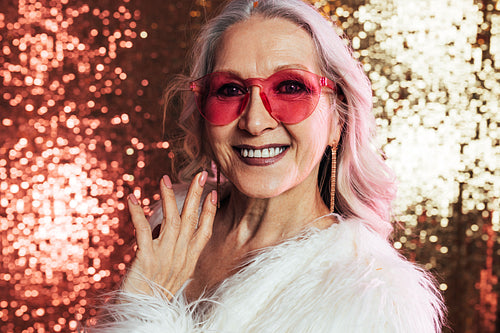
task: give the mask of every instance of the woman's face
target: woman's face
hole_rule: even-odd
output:
[[[297,124],[284,124],[274,119],[266,109],[259,95],[260,88],[253,86],[250,91],[249,101],[241,115],[235,120],[226,125],[215,126],[205,121],[206,131],[210,146],[222,173],[245,195],[256,198],[268,198],[277,196],[302,184],[309,184],[316,187],[319,163],[326,147],[337,139],[339,133],[336,114],[332,110],[328,88],[323,88],[320,99],[315,109],[309,117]],[[214,71],[230,71],[242,78],[265,78],[282,69],[303,69],[321,75],[317,61],[317,57],[313,41],[307,32],[290,21],[283,19],[267,19],[255,16],[245,21],[231,26],[224,34],[217,52]]]

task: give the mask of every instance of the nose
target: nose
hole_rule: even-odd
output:
[[[260,95],[261,87],[257,86],[252,86],[249,92],[249,99],[244,111],[240,117],[238,125],[240,129],[244,130],[253,135],[257,136],[267,131],[275,128],[278,126],[279,122],[272,117],[265,106],[262,97]]]

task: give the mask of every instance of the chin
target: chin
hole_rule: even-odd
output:
[[[245,184],[239,183],[234,185],[241,193],[248,197],[253,198],[263,199],[276,197],[283,193],[287,190],[287,187],[283,186],[283,184],[274,184],[271,182],[266,182],[265,184],[258,182],[246,182]]]

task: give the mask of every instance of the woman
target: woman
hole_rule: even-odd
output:
[[[152,240],[151,229],[135,196],[129,196],[129,206],[136,233],[138,248],[135,260],[113,305],[107,305],[109,323],[100,325],[99,332],[440,332],[444,310],[441,297],[429,275],[397,254],[386,240],[391,230],[389,208],[395,193],[393,178],[379,155],[369,147],[374,124],[371,114],[371,87],[358,62],[354,60],[349,49],[327,21],[310,6],[298,0],[268,0],[262,1],[234,0],[204,28],[194,48],[191,76],[172,85],[167,96],[189,84],[191,92],[183,92],[184,102],[180,123],[186,132],[185,146],[190,162],[180,175],[188,179],[201,169],[209,169],[211,161],[227,180],[221,189],[210,191],[205,170],[196,174],[188,189],[175,190],[168,175],[161,180],[162,211],[152,218],[162,223],[159,238]],[[184,204],[180,216],[177,209],[176,196]],[[208,193],[198,213],[203,192]]]

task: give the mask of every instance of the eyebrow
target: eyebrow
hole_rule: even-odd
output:
[[[311,69],[310,69],[305,66],[301,64],[284,64],[286,65],[281,65],[276,67],[273,69],[273,73],[271,75],[279,71],[287,69],[302,69],[307,71],[311,71]],[[236,76],[241,77],[241,73],[240,72],[229,69],[219,69],[213,72],[224,72],[229,73]]]
[[[275,68],[274,67],[274,72],[277,72],[281,70],[288,69],[301,69],[309,71],[311,71],[311,69],[310,69],[305,66],[301,64],[285,64],[287,65],[282,65]]]

